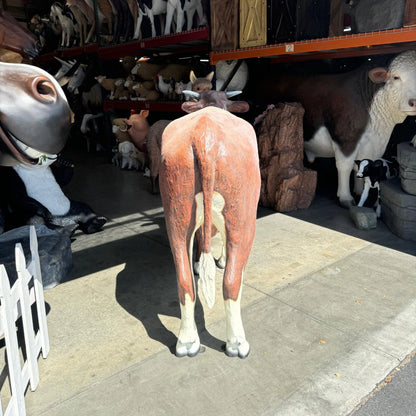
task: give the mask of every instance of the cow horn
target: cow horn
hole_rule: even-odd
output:
[[[227,91],[226,94],[227,98],[230,98],[234,96],[238,95],[242,93],[242,91]]]
[[[188,90],[183,90],[183,94],[188,97],[192,97],[198,99],[199,101],[200,97],[200,94],[194,91]]]

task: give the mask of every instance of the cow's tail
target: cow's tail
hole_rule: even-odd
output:
[[[207,155],[205,149],[201,150],[206,156],[203,161],[200,153],[194,148],[201,176],[202,196],[203,221],[201,226],[202,230],[201,246],[200,249],[201,254],[199,260],[199,281],[201,292],[205,300],[208,307],[212,308],[215,302],[215,283],[216,267],[214,258],[211,252],[212,212],[212,205],[214,190],[215,172],[216,168],[215,163],[215,157],[212,158]]]

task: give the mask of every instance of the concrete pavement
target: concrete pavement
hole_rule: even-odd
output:
[[[51,350],[47,360],[40,359],[40,382],[37,391],[26,393],[26,404],[30,416],[207,415],[348,415],[416,346],[416,245],[393,236],[380,220],[377,229],[365,232],[355,229],[347,211],[337,206],[334,199],[318,195],[310,209],[287,215],[260,208],[254,245],[246,271],[242,303],[243,320],[252,351],[246,360],[228,358],[222,351],[225,330],[224,309],[221,300],[221,271],[217,272],[217,302],[211,311],[199,302],[196,311],[198,329],[206,351],[193,358],[176,358],[172,353],[179,327],[179,310],[174,269],[165,230],[160,198],[149,194],[149,180],[138,173],[122,171],[91,153],[77,168],[75,176],[66,192],[70,197],[90,203],[95,210],[111,219],[102,232],[92,235],[76,234],[73,246],[74,267],[66,282],[44,293],[49,307],[48,320]]]

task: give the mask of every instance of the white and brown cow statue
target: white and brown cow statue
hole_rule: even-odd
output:
[[[226,313],[226,355],[244,358],[249,354],[249,345],[246,339],[241,317],[240,305],[243,273],[254,239],[256,215],[260,189],[260,175],[256,135],[251,125],[228,111],[239,112],[248,110],[248,103],[228,100],[232,93],[206,91],[200,94],[186,91],[200,100],[196,102],[184,102],[181,107],[189,114],[170,123],[163,133],[161,150],[160,189],[165,215],[167,230],[176,270],[181,313],[181,324],[176,349],[176,356],[194,356],[200,351],[200,342],[194,318],[196,290],[192,264],[193,241],[196,233],[199,245],[199,283],[208,307],[213,307],[215,296],[215,261],[211,252],[212,227],[219,231],[224,245],[226,262],[223,279],[223,295]]]
[[[355,203],[350,190],[350,177],[356,160],[368,159],[374,160],[383,156],[395,125],[403,122],[408,115],[416,115],[416,51],[405,51],[394,57],[386,67],[369,68],[367,64],[347,73],[318,75],[300,77],[296,76],[282,76],[278,74],[265,78],[257,77],[258,81],[255,87],[259,102],[273,103],[287,101],[300,102],[305,109],[304,123],[305,149],[307,157],[311,162],[317,157],[335,157],[338,174],[338,188],[337,195],[342,206],[349,207]],[[361,193],[361,189],[355,188],[356,193]]]

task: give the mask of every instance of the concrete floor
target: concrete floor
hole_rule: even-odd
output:
[[[221,300],[221,271],[217,272],[218,281],[217,302],[211,311],[198,302],[196,313],[201,340],[207,350],[193,358],[177,358],[172,354],[180,324],[174,267],[166,234],[160,197],[149,194],[150,181],[139,172],[123,171],[113,166],[100,154],[85,154],[74,158],[76,165],[74,178],[64,190],[72,199],[82,200],[110,219],[102,232],[91,235],[76,233],[72,244],[74,267],[65,282],[45,293],[51,349],[47,360],[40,359],[40,382],[37,390],[26,394],[27,414],[34,416],[228,415],[233,416],[276,415],[348,415],[416,346],[416,244],[394,237],[380,220],[376,229],[369,231],[356,230],[348,214],[332,197],[318,195],[309,209],[288,214],[283,214],[260,208],[254,245],[246,271],[242,302],[243,321],[252,352],[246,360],[227,358],[222,350],[225,332],[224,309]]]

